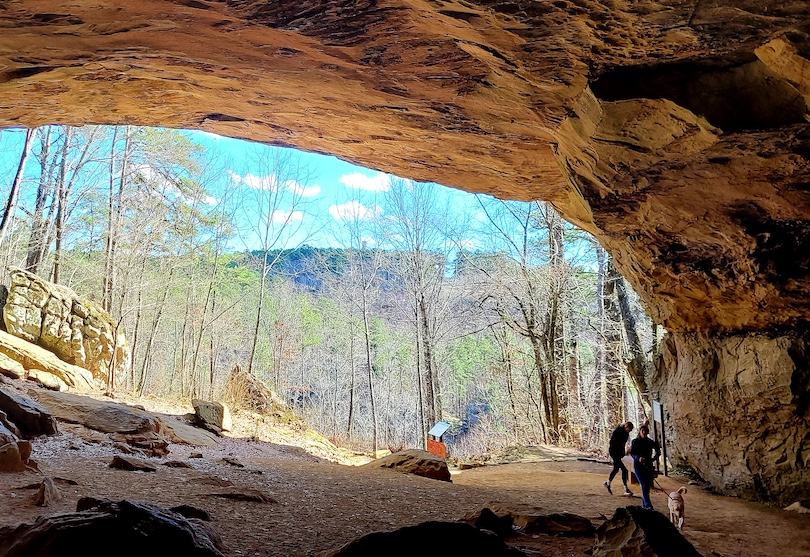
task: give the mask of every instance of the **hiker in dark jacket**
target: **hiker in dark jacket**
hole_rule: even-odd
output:
[[[642,504],[644,509],[653,510],[652,504],[650,500],[650,490],[654,477],[655,463],[659,457],[660,453],[660,449],[658,443],[648,437],[649,431],[649,427],[643,424],[639,429],[639,436],[631,442],[630,454],[633,458],[634,462],[634,472],[639,482],[642,492]]]
[[[626,444],[629,437],[629,433],[633,430],[634,426],[632,422],[628,421],[621,424],[615,429],[611,435],[609,447],[609,454],[613,462],[613,468],[608,479],[604,484],[610,494],[612,494],[611,483],[615,476],[620,470],[624,489],[624,495],[632,496],[633,494],[628,487],[628,471],[621,459],[626,455]]]

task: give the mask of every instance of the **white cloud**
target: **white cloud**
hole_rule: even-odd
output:
[[[203,205],[204,204],[208,206],[212,206],[217,205],[218,201],[215,197],[208,195],[207,195],[202,198]]]
[[[228,171],[233,180],[238,184],[243,184],[253,189],[267,190],[274,191],[278,188],[278,181],[275,175],[263,176],[258,176],[251,174],[249,174],[242,176],[232,171]]]
[[[390,175],[383,173],[378,173],[371,177],[369,177],[361,173],[354,173],[341,176],[338,181],[348,187],[354,189],[358,189],[376,192],[388,191],[390,188]]]
[[[277,210],[272,213],[270,218],[271,222],[276,223],[287,223],[291,222],[302,221],[304,217],[303,213],[300,211],[283,211]]]
[[[342,204],[329,206],[328,213],[336,220],[361,220],[370,219],[375,217],[382,213],[382,209],[376,205],[369,207],[365,206],[357,200],[352,200]]]
[[[289,190],[291,192],[296,195],[300,195],[302,197],[313,197],[318,195],[321,191],[321,187],[317,185],[309,186],[304,186],[295,181],[296,180],[291,180],[286,182],[286,186]]]
[[[365,245],[369,246],[373,245],[377,243],[375,239],[371,237],[368,237],[365,236],[361,237],[361,242]]]

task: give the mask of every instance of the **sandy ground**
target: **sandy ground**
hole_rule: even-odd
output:
[[[33,472],[0,475],[0,526],[31,522],[39,515],[73,511],[80,496],[130,498],[170,506],[186,503],[208,510],[230,556],[305,556],[337,547],[363,534],[416,524],[428,520],[455,520],[491,501],[535,506],[547,512],[570,512],[586,516],[597,525],[620,506],[640,503],[640,499],[608,494],[602,484],[610,468],[607,464],[577,460],[574,454],[552,449],[538,451],[530,461],[484,467],[453,473],[453,484],[387,471],[345,466],[317,459],[297,448],[243,439],[225,439],[218,447],[200,449],[174,444],[169,459],[183,460],[194,466],[190,470],[163,466],[166,459],[146,459],[157,465],[157,472],[128,472],[108,468],[115,449],[104,445],[86,443],[70,432],[34,442],[34,452],[44,474],[74,480],[78,486],[59,485],[64,499],[47,509],[33,506],[33,491],[20,489],[41,477]],[[707,493],[691,485],[686,498],[686,519],[684,534],[703,555],[761,557],[807,557],[810,553],[810,516]],[[590,540],[562,540],[543,536],[514,541],[531,555],[580,555],[590,544]],[[232,501],[211,496],[221,480],[267,492],[278,501],[274,503]],[[664,489],[673,490],[686,482],[681,478],[660,478]],[[666,494],[655,493],[652,500],[657,509],[666,511]],[[228,455],[238,458],[246,467],[240,469],[221,460]],[[203,458],[188,458],[193,451],[203,452]]]

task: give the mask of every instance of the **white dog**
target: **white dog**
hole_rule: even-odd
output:
[[[682,529],[684,518],[685,505],[683,496],[681,495],[687,492],[687,487],[680,487],[677,491],[669,494],[668,506],[671,522],[680,529]]]

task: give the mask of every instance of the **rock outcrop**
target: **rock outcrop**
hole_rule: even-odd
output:
[[[666,435],[676,461],[697,471],[702,477],[728,494],[784,504],[799,500],[810,501],[810,335],[770,336],[751,334],[727,336],[708,340],[698,335],[668,337],[664,343],[659,375],[654,379],[653,390],[664,403],[667,427]]]
[[[68,393],[64,393],[41,390],[28,392],[58,420],[73,424],[80,424],[87,428],[108,434],[113,441],[120,443],[122,448],[152,456],[164,456],[169,453],[168,445],[177,439],[176,434],[171,430],[157,417],[142,409],[110,401],[100,401],[89,397]]]
[[[57,386],[63,384],[78,391],[91,391],[97,389],[91,372],[84,368],[63,361],[50,351],[3,331],[0,331],[0,354],[18,363],[24,370],[24,374],[41,382],[50,383],[56,381]]]
[[[634,506],[617,509],[613,517],[607,520],[596,530],[596,542],[590,554],[594,557],[701,557],[699,553],[668,519],[664,514]]]
[[[417,449],[410,449],[394,453],[372,461],[362,466],[370,468],[385,468],[404,473],[409,473],[428,478],[451,482],[451,476],[449,469],[445,460],[425,451]]]
[[[99,383],[104,384],[111,369],[118,375],[125,373],[129,364],[129,346],[122,332],[117,330],[109,315],[94,302],[79,298],[75,292],[64,286],[50,283],[33,274],[20,269],[10,268],[11,285],[6,303],[3,307],[3,318],[8,332],[54,353],[63,361],[89,370]]]
[[[695,382],[711,369],[713,357],[703,357],[727,339],[754,334],[790,339],[810,327],[810,125],[806,119],[810,102],[810,4],[805,0],[717,1],[672,0],[540,2],[444,1],[329,2],[322,0],[169,3],[145,0],[109,9],[82,3],[24,2],[3,14],[3,40],[14,47],[0,51],[0,127],[51,124],[115,123],[190,128],[325,153],[408,178],[431,181],[506,198],[549,200],[568,219],[596,235],[641,297],[652,316],[679,340],[679,359],[710,364],[695,370]],[[746,451],[753,464],[768,447],[734,434],[717,449],[716,466]],[[736,399],[741,422],[761,422],[762,392],[744,391]],[[804,420],[788,426],[790,452],[798,454],[809,433]],[[677,452],[699,460],[698,449],[678,440]],[[750,477],[733,478],[726,465],[722,487]],[[741,374],[755,373],[758,365],[749,359]],[[672,422],[681,419],[674,404]]]
[[[115,554],[124,557],[141,557],[145,555],[182,555],[190,557],[222,557],[222,553],[214,545],[205,527],[175,512],[147,503],[133,502],[125,500],[119,502],[101,501],[86,498],[78,501],[77,512],[38,518],[34,523],[0,529],[0,553],[6,557],[53,557],[76,554],[78,547],[83,557],[108,557],[112,547]]]
[[[0,387],[0,409],[14,424],[19,430],[21,434],[27,437],[35,437],[41,435],[51,435],[57,433],[57,424],[53,416],[42,406],[33,400],[9,388]]]

